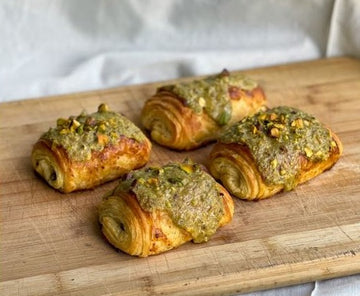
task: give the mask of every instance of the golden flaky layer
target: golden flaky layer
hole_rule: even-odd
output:
[[[133,139],[125,137],[121,137],[116,145],[110,145],[106,147],[101,151],[92,151],[90,160],[82,161],[72,160],[67,154],[63,147],[55,145],[49,140],[41,139],[34,145],[32,153],[32,164],[35,171],[43,177],[48,183],[52,187],[62,192],[67,193],[77,190],[90,189],[105,182],[113,180],[119,177],[133,169],[144,166],[149,160],[151,148],[151,144],[149,140],[145,138],[143,142],[138,142]]]
[[[101,224],[103,233],[109,242],[117,248],[128,254],[141,257],[158,254],[177,247],[193,239],[190,233],[174,224],[167,212],[158,210],[151,212],[144,211],[141,207],[134,193],[118,192],[116,194],[105,198],[99,208],[99,220]],[[219,191],[223,194],[224,214],[220,220],[219,227],[228,223],[232,220],[234,209],[233,201],[230,195],[219,183]]]
[[[224,126],[221,126],[204,111],[198,114],[194,112],[191,108],[185,106],[181,99],[175,93],[164,90],[157,93],[146,101],[141,116],[143,125],[150,133],[152,139],[163,146],[178,150],[192,150],[216,139]],[[241,119],[246,116],[251,115],[260,109],[265,103],[265,95],[259,86],[250,91],[246,91],[238,89],[230,94],[231,98],[232,114],[227,126]]]
[[[214,178],[219,180],[231,194],[239,198],[249,200],[255,200],[267,198],[285,189],[283,185],[274,185],[266,184],[256,164],[256,163],[247,146],[233,143],[229,144],[219,143],[215,144],[210,154],[209,169]],[[330,156],[325,161],[312,162],[302,155],[299,160],[301,165],[299,174],[296,177],[295,186],[305,182],[317,176],[334,165],[340,157],[343,149],[342,144],[336,134],[330,131],[332,138],[337,145],[331,148]]]

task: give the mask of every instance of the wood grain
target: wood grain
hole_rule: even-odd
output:
[[[97,220],[97,207],[103,194],[115,186],[116,180],[92,190],[64,195],[53,190],[35,175],[31,167],[30,152],[37,138],[55,122],[56,118],[79,114],[84,109],[92,113],[101,102],[107,102],[112,109],[122,112],[140,126],[139,114],[144,102],[161,83],[149,84],[4,103],[0,105],[0,210],[1,216],[0,295],[157,295],[161,294],[194,295],[230,294],[265,289],[352,274],[360,273],[360,61],[349,58],[334,58],[244,71],[263,86],[271,106],[291,105],[313,114],[337,133],[344,144],[344,155],[332,169],[291,192],[279,194],[270,199],[257,202],[235,201],[235,216],[232,223],[219,230],[209,242],[204,244],[188,243],[172,251],[147,258],[133,258],[112,248],[101,235]],[[155,144],[149,165],[165,163],[190,157],[205,164],[211,145],[195,151],[182,153],[168,150]]]

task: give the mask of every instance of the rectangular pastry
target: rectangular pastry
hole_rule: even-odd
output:
[[[117,178],[135,168],[141,167],[147,163],[150,156],[151,144],[142,131],[123,115],[109,110],[108,105],[100,104],[97,112],[90,114],[83,113],[78,116],[72,116],[67,119],[58,118],[56,127],[51,128],[41,136],[34,146],[32,152],[32,164],[34,169],[49,185],[58,190],[65,193],[83,189],[89,189],[103,183]]]
[[[178,150],[189,150],[194,149],[215,140],[224,128],[246,116],[253,114],[258,111],[266,102],[265,96],[262,90],[255,81],[241,74],[231,74],[225,70],[222,73],[199,80],[195,80],[190,82],[160,87],[154,95],[146,101],[142,111],[142,122],[144,126],[150,133],[152,140],[164,146]]]
[[[105,197],[99,208],[99,219],[104,235],[113,246],[131,255],[143,257],[160,253],[172,249],[192,240],[197,243],[206,242],[216,231],[219,227],[228,223],[232,220],[234,209],[233,201],[229,193],[218,183],[199,165],[188,161],[181,163],[172,163],[159,167],[149,167],[133,171],[126,176],[114,190]]]
[[[281,106],[265,111],[261,111],[236,123],[225,132],[214,146],[210,154],[209,167],[210,172],[215,178],[220,180],[230,193],[242,199],[250,200],[267,198],[282,190],[291,190],[299,184],[307,181],[333,166],[337,161],[342,153],[342,145],[336,134],[322,124],[314,117],[300,110],[285,106]]]

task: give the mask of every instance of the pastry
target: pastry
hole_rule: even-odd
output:
[[[107,105],[101,103],[97,112],[90,114],[82,113],[78,116],[72,116],[67,119],[58,118],[56,127],[51,128],[41,136],[34,146],[32,152],[32,164],[34,169],[49,185],[58,190],[65,193],[83,189],[90,189],[100,184],[117,178],[133,169],[144,166],[149,160],[151,148],[151,143],[139,128],[123,115],[110,111]]]
[[[200,165],[186,161],[182,163],[172,163],[159,167],[147,167],[129,173],[111,193],[107,194],[99,208],[99,219],[103,234],[112,245],[126,253],[136,256],[145,257],[151,255],[158,254],[179,246],[191,240],[196,243],[207,242],[218,228],[232,221],[234,207],[232,199],[228,192],[207,173]]]
[[[159,88],[153,96],[145,102],[141,116],[143,125],[149,132],[152,139],[156,142],[167,147],[178,150],[192,150],[216,139],[225,127],[241,119],[245,116],[250,115],[258,111],[266,102],[264,94],[262,90],[256,82],[247,77],[242,74],[231,74],[225,70],[222,73],[199,80],[195,80],[190,82],[164,86]]]
[[[300,110],[285,106],[281,106],[265,111],[261,111],[254,115],[246,118],[230,127],[217,142],[210,153],[209,170],[214,177],[222,182],[231,194],[242,199],[250,200],[267,198],[282,190],[288,191],[293,189],[299,184],[307,181],[333,166],[337,161],[342,153],[342,145],[336,134],[312,116]]]

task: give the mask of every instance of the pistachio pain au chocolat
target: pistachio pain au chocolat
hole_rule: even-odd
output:
[[[111,111],[106,104],[101,104],[96,112],[89,114],[83,112],[77,116],[71,116],[67,119],[59,118],[56,122],[56,126],[51,128],[41,136],[34,146],[32,153],[32,163],[36,172],[46,180],[49,185],[62,192],[68,193],[75,190],[88,189],[119,177],[133,169],[145,165],[149,159],[151,148],[151,143],[137,126],[124,116],[119,113]]]
[[[298,109],[286,106],[280,106],[265,111],[261,111],[236,123],[228,129],[219,140],[211,153],[210,170],[215,177],[222,179],[222,182],[227,184],[228,189],[236,196],[246,199],[258,199],[267,197],[282,190],[293,190],[297,185],[314,177],[332,166],[338,159],[342,152],[342,144],[336,135],[313,116]]]
[[[208,241],[218,228],[231,221],[233,213],[233,203],[229,193],[208,174],[200,165],[187,161],[181,163],[172,163],[159,167],[149,167],[133,171],[124,178],[111,194],[106,197],[99,209],[99,217],[104,234],[113,245],[131,255],[146,256],[159,253],[178,246],[190,240],[199,243]]]
[[[224,128],[246,116],[253,114],[261,109],[264,105],[266,101],[264,93],[257,82],[240,73],[230,73],[225,70],[222,73],[204,78],[182,83],[167,85],[158,88],[156,92],[151,98],[147,100],[142,111],[142,121],[144,126],[150,133],[153,140],[164,146],[178,150],[189,150],[194,149],[214,140],[221,134]]]

